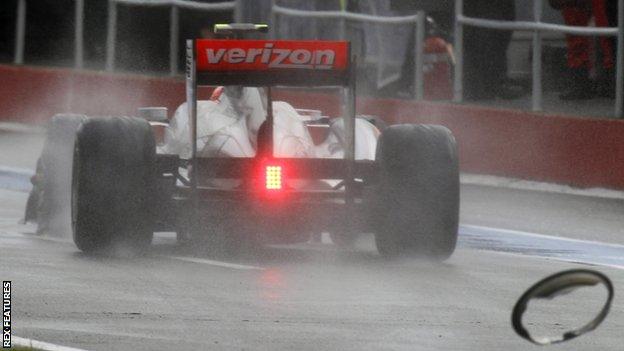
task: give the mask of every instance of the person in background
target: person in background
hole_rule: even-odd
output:
[[[507,52],[513,32],[465,26],[464,31],[464,96],[466,100],[484,100],[497,98],[512,99],[519,97],[525,93],[520,86],[512,84],[511,80],[507,77]],[[469,17],[508,21],[515,21],[515,0],[465,0],[464,5],[464,14]]]
[[[607,37],[602,37],[598,39],[599,56],[602,70],[598,72],[596,82],[591,80],[590,73],[592,66],[590,51],[592,49],[591,38],[586,36],[566,35],[568,49],[567,62],[571,75],[571,82],[569,90],[560,95],[560,100],[577,100],[590,99],[597,96],[604,97],[614,97],[615,76],[614,69],[615,64],[613,40]],[[577,26],[588,26],[593,16],[596,27],[616,26],[617,0],[550,0],[550,6],[561,11],[566,25]]]

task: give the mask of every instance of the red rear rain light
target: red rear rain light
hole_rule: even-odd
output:
[[[282,174],[282,166],[276,165],[266,165],[265,168],[265,186],[266,190],[281,190],[283,185]]]

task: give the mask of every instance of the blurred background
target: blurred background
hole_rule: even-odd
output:
[[[129,6],[119,5],[117,12],[116,53],[115,64],[116,70],[158,74],[169,74],[170,6]],[[27,0],[24,58],[25,64],[71,67],[74,63],[75,0]],[[394,25],[349,22],[347,34],[355,43],[368,66],[363,72],[363,79],[376,81],[369,91],[382,90],[389,84],[398,80],[401,67],[413,52],[409,46],[414,29],[412,24]],[[320,1],[298,0],[281,0],[274,3],[280,6],[306,10],[340,10],[382,16],[401,16],[414,15],[419,10],[423,10],[436,20],[445,33],[452,33],[454,0],[366,0],[354,1],[324,0]],[[84,67],[91,69],[105,69],[108,0],[84,0]],[[279,16],[278,21],[278,38],[321,39],[336,39],[339,32],[339,21],[329,20],[302,19],[297,17]],[[183,40],[202,36],[202,29],[211,28],[214,23],[234,21],[232,11],[205,11],[180,8],[179,48],[183,48]],[[14,58],[18,0],[3,0],[0,4],[0,61],[8,63],[12,62]],[[531,38],[520,34],[515,36],[509,55],[511,73],[516,76],[528,75],[528,58],[527,43]],[[271,0],[242,0],[241,5],[242,20],[248,22],[271,22]],[[532,3],[525,1],[517,1],[516,11],[518,19],[530,19],[532,15]],[[562,23],[561,17],[557,11],[546,8],[545,18],[554,23]],[[550,45],[564,47],[563,35],[553,37]],[[183,70],[183,50],[179,49],[179,71]],[[204,1],[195,2],[215,3],[220,1]],[[367,79],[367,74],[376,79]]]
[[[417,47],[417,13],[423,10],[426,17],[424,55],[424,98],[428,100],[453,100],[453,77],[456,61],[453,51],[456,1],[450,0],[218,0],[173,1],[153,0],[2,0],[0,4],[0,62],[57,67],[71,67],[159,76],[178,76],[184,71],[184,39],[210,37],[213,24],[233,21],[269,23],[272,29],[270,37],[280,39],[346,39],[351,41],[358,63],[358,93],[377,97],[418,98],[415,68]],[[499,34],[490,30],[465,26],[464,35],[464,100],[497,105],[502,98],[509,107],[529,108],[531,96],[532,45],[533,33],[529,31],[503,31]],[[547,30],[541,34],[542,50],[542,81],[546,103],[558,108],[557,95],[576,82],[574,72],[570,73],[566,34]],[[470,17],[515,21],[534,21],[534,1],[516,0],[492,1],[464,0],[464,13]],[[543,1],[542,22],[565,25],[562,9],[552,5],[559,0]],[[317,11],[335,11],[356,15],[371,16],[377,20],[350,18],[342,19],[319,16],[307,17],[305,13],[319,15]],[[78,64],[76,50],[77,6],[83,6],[81,58]],[[581,109],[584,114],[612,115],[613,102],[600,101],[598,112]],[[24,13],[23,46],[18,45],[20,13]],[[600,66],[594,64],[587,76],[593,79],[602,75]],[[614,99],[614,86],[606,86],[612,92],[599,96]],[[573,113],[580,108],[574,103],[565,110]],[[113,33],[114,37],[112,51],[106,39]],[[111,4],[115,4],[114,18],[111,22]],[[589,55],[595,62],[600,52]],[[596,26],[597,21],[589,21],[588,26]],[[25,9],[21,12],[18,5],[22,2]],[[614,0],[598,0],[607,3]],[[579,100],[591,99],[594,95]]]

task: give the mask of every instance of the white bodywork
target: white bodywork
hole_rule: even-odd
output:
[[[256,152],[257,132],[266,116],[266,98],[263,94],[263,90],[258,88],[226,87],[217,100],[201,100],[197,102],[197,147],[199,157],[253,157]],[[344,154],[344,133],[343,120],[339,118],[332,121],[327,137],[320,145],[315,145],[304,121],[308,118],[301,115],[288,103],[281,101],[273,101],[274,127],[274,152],[276,157],[303,158],[342,158]],[[185,102],[176,111],[165,133],[164,144],[158,148],[160,152],[179,155],[187,159],[191,157],[191,148],[187,106]],[[355,158],[362,160],[374,160],[379,131],[374,125],[363,119],[356,119]]]

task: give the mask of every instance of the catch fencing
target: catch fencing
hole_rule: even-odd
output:
[[[154,7],[170,7],[169,71],[172,76],[178,74],[179,31],[180,26],[179,17],[179,9],[186,9],[209,12],[219,12],[230,11],[235,21],[240,23],[241,5],[240,0],[228,1],[213,3],[207,3],[185,0],[108,0],[108,15],[106,45],[106,61],[105,66],[107,71],[114,71],[115,63],[117,27],[117,11],[119,6]],[[75,29],[74,34],[74,67],[79,69],[84,67],[84,0],[74,0]],[[27,0],[18,0],[16,19],[14,64],[24,64],[25,33],[26,23]]]
[[[624,118],[624,35],[624,0],[618,0],[618,27],[594,28],[560,25],[542,22],[542,16],[544,5],[542,0],[533,0],[533,21],[511,21],[491,20],[464,16],[463,11],[464,0],[455,0],[455,41],[454,45],[457,59],[455,70],[454,85],[454,102],[463,102],[463,26],[512,31],[528,31],[533,32],[532,51],[532,111],[543,111],[542,62],[542,33],[547,31],[563,33],[571,35],[590,36],[609,36],[617,38],[617,53],[615,115],[618,118]]]
[[[271,22],[273,25],[271,29],[272,38],[277,39],[277,33],[279,33],[279,17],[304,18],[317,20],[337,20],[339,23],[339,29],[335,39],[342,40],[347,40],[347,22],[374,24],[400,25],[411,24],[414,26],[415,45],[414,50],[415,59],[414,62],[414,95],[417,100],[422,100],[424,97],[424,49],[426,17],[424,11],[419,11],[416,15],[404,16],[380,16],[365,14],[348,12],[344,10],[336,11],[321,11],[303,10],[283,7],[278,5],[273,1],[271,9]],[[309,29],[318,33],[318,24],[316,24]],[[380,40],[391,40],[391,38],[380,38]]]

